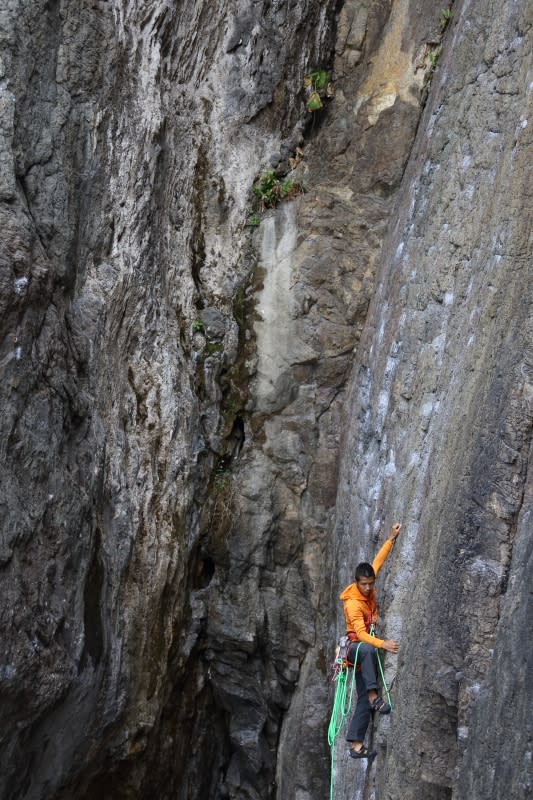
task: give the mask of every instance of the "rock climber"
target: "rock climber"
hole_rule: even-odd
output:
[[[390,714],[391,705],[382,699],[378,690],[376,659],[377,648],[381,648],[392,653],[397,653],[400,645],[394,640],[384,640],[370,634],[370,629],[377,624],[378,612],[374,587],[376,576],[393,547],[402,525],[395,523],[391,529],[390,534],[371,564],[364,562],[358,564],[355,573],[355,582],[346,587],[340,595],[343,605],[347,636],[351,642],[347,652],[347,661],[353,664],[357,654],[356,676],[357,704],[346,737],[350,745],[349,753],[352,758],[359,759],[365,758],[372,759],[376,756],[376,751],[371,751],[363,744],[371,713]]]

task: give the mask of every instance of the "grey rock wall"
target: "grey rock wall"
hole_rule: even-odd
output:
[[[527,85],[529,10],[526,4],[474,2],[455,7],[448,26],[431,1],[318,3],[314,0],[125,3],[11,0],[0,9],[1,410],[2,488],[0,547],[2,658],[0,665],[0,795],[8,799],[177,798],[313,800],[329,793],[329,757],[325,734],[332,692],[329,671],[337,625],[337,592],[392,519],[401,516],[405,528],[382,589],[389,633],[403,639],[400,657],[386,661],[395,692],[395,715],[374,732],[381,769],[368,775],[337,751],[335,797],[484,797],[493,781],[525,798],[529,758],[512,733],[529,731],[526,703],[514,728],[512,704],[531,665],[514,632],[528,624],[529,450],[531,436],[529,183]],[[307,192],[262,214],[259,227],[250,224],[253,179],[267,167],[284,177],[293,157]],[[303,77],[318,66],[329,69],[335,92],[318,115],[306,112]],[[490,729],[498,723],[505,732],[506,769],[498,769]]]
[[[395,519],[403,520],[404,529],[382,585],[386,615],[385,636],[401,640],[400,654],[385,659],[396,705],[390,721],[377,724],[373,734],[379,753],[375,773],[358,775],[356,791],[341,768],[339,797],[413,798],[527,797],[531,790],[531,722],[527,720],[532,669],[530,596],[531,502],[532,365],[531,158],[531,7],[526,4],[503,5],[497,12],[487,3],[466,3],[457,9],[434,79],[384,251],[375,292],[357,355],[347,416],[336,525],[339,554],[348,552],[356,539],[371,556],[381,533]],[[347,581],[356,558],[347,563],[338,556],[339,571]]]
[[[346,3],[339,16],[335,57],[335,97],[321,123],[307,133],[300,170],[309,189],[305,195],[267,215],[253,239],[259,256],[253,326],[256,348],[247,359],[246,444],[230,468],[225,503],[231,503],[225,519],[211,516],[203,547],[218,566],[207,594],[207,653],[215,695],[231,715],[233,755],[226,778],[230,797],[297,797],[301,800],[324,796],[329,786],[329,758],[325,734],[330,698],[329,669],[333,651],[329,613],[334,545],[332,535],[342,410],[350,367],[368,307],[382,242],[417,126],[429,73],[427,42],[439,37],[438,19],[429,3],[424,6],[423,23],[408,3],[398,3],[393,9],[377,4]],[[270,773],[275,782],[268,795],[255,776],[270,762],[276,766]],[[405,36],[411,37],[404,53]]]
[[[233,307],[251,273],[248,225],[251,183],[270,153],[299,139],[305,120],[302,76],[329,51],[333,8],[319,3],[221,3],[21,2],[3,4],[1,89],[2,305],[2,588],[2,789],[2,797],[143,796],[215,796],[230,757],[229,723],[206,681],[208,668],[195,653],[202,626],[202,601],[189,598],[191,589],[207,583],[213,562],[198,549],[201,512],[224,430],[219,411],[221,373],[235,361],[239,335]]]

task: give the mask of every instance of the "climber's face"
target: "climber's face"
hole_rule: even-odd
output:
[[[364,596],[369,596],[372,591],[374,587],[375,582],[375,578],[369,577],[361,577],[356,580],[356,583],[359,590]]]

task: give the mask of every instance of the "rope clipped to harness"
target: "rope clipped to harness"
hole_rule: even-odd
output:
[[[333,708],[328,729],[328,742],[331,752],[330,785],[330,800],[333,800],[334,784],[334,761],[335,741],[345,722],[350,713],[355,683],[356,667],[360,643],[358,643],[353,663],[349,663],[347,659],[347,646],[342,641],[348,637],[342,637],[341,644],[337,649],[337,653],[333,666],[333,680],[336,684]],[[352,675],[348,692],[348,670],[352,668]]]

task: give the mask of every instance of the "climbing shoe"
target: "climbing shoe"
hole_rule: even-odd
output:
[[[378,753],[375,751],[369,751],[368,748],[363,745],[360,750],[356,750],[352,748],[349,749],[349,754],[351,758],[358,759],[362,759],[366,758],[371,763]]]
[[[370,706],[372,711],[376,711],[381,714],[385,715],[390,714],[391,710],[391,705],[384,701],[382,697],[378,696],[373,702]]]

